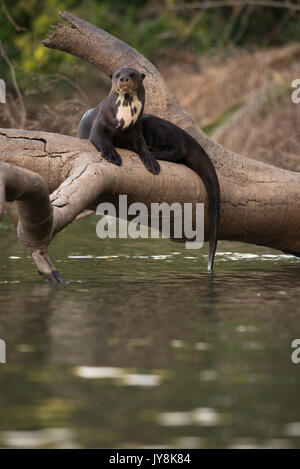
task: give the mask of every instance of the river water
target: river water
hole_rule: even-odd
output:
[[[300,260],[265,248],[220,241],[213,280],[206,273],[207,247],[198,251],[185,249],[183,245],[165,240],[99,240],[95,233],[97,217],[93,216],[74,223],[57,236],[50,249],[52,261],[69,282],[63,287],[51,287],[37,273],[31,260],[17,241],[14,227],[5,216],[0,226],[0,338],[6,342],[6,364],[0,364],[0,446],[15,448],[88,448],[92,447],[129,448],[149,447],[180,448],[292,448],[300,446],[300,366],[291,361],[292,341],[300,336]]]

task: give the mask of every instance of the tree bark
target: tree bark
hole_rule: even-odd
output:
[[[41,275],[42,275],[50,281],[57,283],[64,283],[63,278],[55,268],[48,256],[47,251],[48,245],[52,238],[53,234],[53,208],[50,202],[48,188],[44,179],[36,173],[16,166],[2,162],[0,165],[0,218],[2,215],[5,201],[17,201],[17,207],[19,215],[18,231],[18,235],[23,244],[31,255]]]
[[[154,66],[136,51],[106,32],[67,12],[62,12],[60,16],[71,25],[59,24],[44,42],[45,46],[70,53],[88,62],[107,74],[122,66],[132,66],[145,73],[146,103],[145,111],[167,119],[189,132],[206,150],[216,166],[221,190],[221,210],[219,239],[233,240],[262,245],[289,252],[300,253],[300,240],[298,235],[300,228],[300,173],[283,170],[230,152],[208,138],[181,107],[173,94]],[[195,173],[183,165],[161,162],[162,171],[159,176],[150,174],[144,167],[137,156],[129,151],[119,150],[124,163],[120,168],[105,161],[90,142],[63,135],[22,130],[0,129],[0,160],[38,173],[47,183],[53,210],[51,237],[70,223],[86,208],[95,208],[101,201],[117,201],[119,194],[128,194],[128,203],[137,201],[143,202],[149,207],[152,202],[193,202],[204,202],[207,207],[207,197],[203,183]],[[208,215],[206,209],[204,225],[208,226]],[[45,251],[44,240],[40,247]],[[27,246],[23,236],[22,242]]]

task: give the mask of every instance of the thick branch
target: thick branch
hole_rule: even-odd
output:
[[[53,209],[50,202],[47,184],[39,175],[31,171],[4,163],[0,163],[0,217],[2,214],[5,201],[17,201],[17,208],[19,213],[18,234],[19,238],[28,251],[31,255],[40,273],[49,280],[63,282],[62,278],[51,262],[47,254],[47,247],[53,236]]]
[[[146,74],[145,84],[146,90],[146,101],[145,112],[151,112],[156,115],[171,119],[173,113],[180,113],[182,121],[182,125],[185,118],[190,121],[191,119],[180,107],[176,98],[162,77],[152,63],[134,49],[115,37],[103,30],[68,12],[64,11],[59,14],[70,26],[63,24],[52,26],[53,30],[42,43],[47,47],[67,52],[91,64],[108,76],[118,68],[128,66],[136,68]]]
[[[129,203],[136,201],[144,202],[149,208],[152,202],[166,202],[170,204],[174,202],[204,202],[207,207],[206,191],[200,178],[192,171],[183,165],[161,162],[162,171],[158,177],[147,172],[137,156],[128,151],[119,150],[124,163],[120,168],[104,161],[90,142],[67,136],[42,132],[8,130],[0,129],[0,160],[26,167],[34,167],[36,172],[42,175],[53,191],[51,198],[54,209],[54,233],[59,231],[74,220],[84,208],[95,208],[100,201],[113,201],[117,204],[118,194],[127,194]],[[300,174],[271,166],[253,160],[253,169],[250,173],[248,169],[240,173],[239,184],[232,182],[228,197],[221,193],[221,213],[219,239],[234,240],[263,245],[282,250],[300,253],[300,240],[299,236],[300,224]],[[33,156],[40,141],[47,150],[47,154],[42,157]],[[53,172],[44,170],[56,164],[59,159],[59,172],[53,179]],[[227,184],[220,169],[219,175],[222,185]],[[204,225],[208,226],[207,213]],[[63,149],[59,155],[59,148]]]

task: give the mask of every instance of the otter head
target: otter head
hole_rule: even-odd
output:
[[[143,89],[143,81],[145,77],[145,74],[140,72],[133,68],[129,68],[121,68],[117,70],[109,76],[112,80],[112,90],[116,91],[117,93],[122,95],[126,93],[131,94],[136,94],[139,89]]]

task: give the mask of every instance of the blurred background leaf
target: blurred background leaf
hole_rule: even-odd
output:
[[[48,0],[41,2],[37,0],[15,0],[13,3],[1,0],[0,17],[0,39],[5,46],[9,55],[18,65],[21,83],[27,84],[29,72],[42,73],[70,73],[70,67],[76,60],[67,54],[48,50],[42,46],[41,42],[49,30],[50,25],[59,22],[58,11],[67,10],[104,29],[126,42],[153,61],[168,56],[168,52],[182,50],[197,53],[207,52],[214,48],[227,49],[233,46],[242,46],[246,48],[276,46],[292,41],[300,41],[300,29],[299,12],[284,8],[276,8],[248,5],[237,7],[228,7],[210,8],[206,10],[189,8],[196,2],[179,0],[147,1],[141,2],[134,0],[125,2],[120,0]],[[8,20],[7,11],[20,31]],[[5,76],[7,72],[1,66],[1,74]]]

